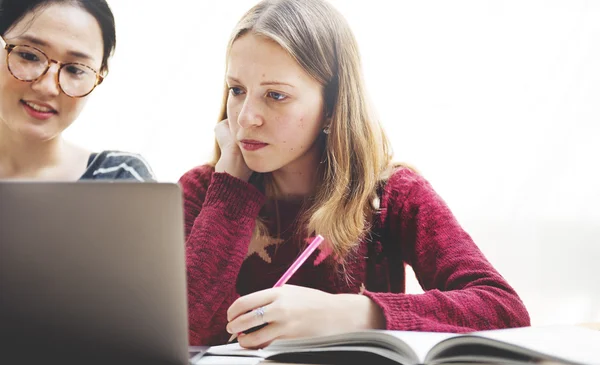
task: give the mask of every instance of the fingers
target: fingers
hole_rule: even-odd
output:
[[[265,324],[266,323],[274,322],[276,318],[275,319],[273,308],[271,304],[266,306],[257,308],[244,314],[243,314],[236,318],[227,325],[227,331],[232,334],[237,333],[246,332],[254,328]]]
[[[227,140],[230,133],[229,130],[229,124],[227,119],[225,119],[216,124],[214,129],[216,138],[219,143],[225,143]]]
[[[278,322],[274,322],[269,324],[263,328],[257,331],[239,337],[238,341],[240,345],[245,348],[251,348],[255,349],[259,348],[263,348],[269,345],[273,341],[282,336],[284,328],[284,326]]]
[[[234,320],[238,317],[247,313],[248,312],[260,307],[264,307],[270,304],[274,301],[277,296],[277,289],[267,289],[265,290],[259,291],[242,297],[237,299],[229,308],[227,314],[227,318],[228,322],[232,322]]]

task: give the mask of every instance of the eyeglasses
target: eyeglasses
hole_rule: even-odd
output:
[[[56,81],[61,91],[68,96],[78,98],[86,96],[92,92],[96,86],[101,84],[104,79],[97,71],[86,65],[79,63],[64,63],[51,59],[42,51],[32,46],[7,44],[4,39],[0,37],[2,47],[7,51],[6,61],[8,69],[12,76],[21,81],[28,82],[33,82],[44,76],[48,71],[52,63],[56,63],[59,67]]]

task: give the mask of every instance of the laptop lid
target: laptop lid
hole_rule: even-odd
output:
[[[46,362],[55,359],[62,363],[101,363],[188,364],[187,304],[182,196],[178,185],[168,183],[86,182],[70,183],[0,182],[0,364],[9,358],[12,363]]]

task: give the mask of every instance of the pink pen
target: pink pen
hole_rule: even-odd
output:
[[[282,276],[275,284],[272,288],[276,288],[285,285],[288,281],[298,269],[308,258],[324,240],[324,239],[321,235],[317,235],[309,245],[304,251],[294,262]],[[237,335],[233,334],[228,342],[231,342],[236,339]]]

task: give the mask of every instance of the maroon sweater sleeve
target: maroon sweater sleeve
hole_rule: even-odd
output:
[[[526,308],[514,290],[486,259],[467,233],[461,227],[445,203],[435,192],[425,179],[408,169],[400,169],[388,181],[384,198],[387,202],[387,219],[391,233],[400,242],[391,242],[387,244],[399,244],[404,258],[413,269],[419,282],[424,290],[423,294],[376,293],[367,291],[364,293],[383,309],[387,329],[444,332],[463,332],[499,328],[529,326],[530,320]]]
[[[225,328],[227,324],[226,312],[229,307],[239,296],[236,290],[237,277],[248,250],[256,219],[265,200],[264,195],[253,186],[226,173],[213,173],[213,168],[209,166],[201,166],[190,171],[181,177],[179,182],[184,194],[188,296],[189,331],[190,345],[209,345],[225,343],[228,337]]]

